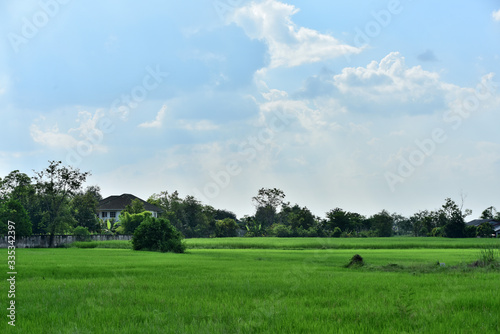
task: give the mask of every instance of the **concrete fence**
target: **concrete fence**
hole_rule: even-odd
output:
[[[16,248],[49,248],[50,235],[37,235],[37,236],[25,237],[16,238],[15,243]],[[85,241],[98,241],[121,240],[129,240],[133,237],[130,235],[91,235],[87,237]],[[76,241],[81,241],[82,237],[70,235],[55,235],[54,238],[54,247],[56,247]],[[0,237],[0,248],[6,248],[11,245],[8,242],[8,236]]]

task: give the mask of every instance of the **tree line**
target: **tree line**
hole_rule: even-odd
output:
[[[261,188],[252,199],[255,209],[254,214],[245,216],[240,219],[231,211],[206,205],[191,195],[181,198],[176,190],[171,193],[164,191],[150,196],[147,202],[161,208],[160,218],[166,219],[187,238],[200,237],[263,236],[292,237],[387,237],[395,235],[462,237],[490,236],[492,232],[491,225],[487,223],[478,227],[465,225],[465,218],[471,214],[471,210],[465,210],[448,197],[439,209],[432,211],[424,210],[407,217],[384,210],[370,216],[344,210],[338,207],[326,212],[324,217],[315,216],[308,208],[285,201],[285,195],[282,190],[275,188]],[[0,179],[0,235],[6,235],[8,220],[16,222],[16,233],[18,237],[36,234],[47,234],[52,237],[58,234],[131,234],[150,213],[146,212],[142,201],[135,201],[122,212],[119,221],[103,221],[96,216],[99,201],[103,199],[98,185],[82,188],[91,172],[83,172],[70,166],[64,166],[61,161],[49,161],[49,166],[41,171],[34,171],[31,177],[17,170]],[[493,206],[482,211],[481,218],[500,220],[500,215]]]

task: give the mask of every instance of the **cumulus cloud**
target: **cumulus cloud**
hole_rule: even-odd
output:
[[[297,26],[290,18],[299,10],[294,6],[274,0],[266,0],[259,3],[253,2],[247,6],[235,10],[230,20],[240,26],[250,38],[264,41],[268,46],[270,57],[270,68],[283,67],[293,67],[303,64],[316,62],[337,57],[342,55],[359,53],[362,49],[343,43],[330,35],[321,33],[315,30]]]
[[[436,103],[436,107],[440,107],[445,97],[450,91],[454,91],[458,87],[441,81],[438,73],[426,71],[419,66],[410,67],[406,66],[404,57],[397,52],[392,52],[385,57],[379,62],[373,61],[365,67],[349,68],[344,68],[340,74],[334,76],[334,85],[345,97],[357,97],[357,101],[363,101],[367,103],[405,103],[409,108],[416,104],[421,104]]]
[[[493,19],[496,21],[500,21],[500,9],[498,10],[493,12],[492,15]]]
[[[61,133],[57,125],[56,125],[49,129],[42,130],[38,124],[32,124],[30,127],[30,133],[32,138],[35,142],[47,147],[57,149],[64,148],[68,149],[76,147],[78,141],[72,136],[66,133]]]
[[[47,120],[43,117],[38,118],[30,127],[30,133],[31,137],[35,142],[52,149],[73,149],[82,144],[86,147],[91,147],[91,151],[107,152],[107,149],[102,144],[104,133],[100,127],[100,121],[104,115],[103,111],[99,110],[92,114],[87,111],[79,111],[76,121],[79,125],[77,128],[71,128],[65,132],[60,130],[58,124],[48,127],[42,125]]]
[[[166,115],[167,106],[165,105],[163,105],[159,112],[158,112],[156,117],[155,120],[154,120],[150,122],[146,122],[139,124],[139,127],[144,128],[160,128],[162,125]]]

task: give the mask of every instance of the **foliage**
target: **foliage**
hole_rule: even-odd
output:
[[[494,230],[489,222],[484,222],[477,227],[477,236],[480,237],[485,237],[489,238],[494,234]]]
[[[18,237],[30,236],[32,233],[32,226],[29,215],[20,202],[14,199],[11,199],[7,201],[0,204],[0,235],[6,235],[8,230],[8,222],[11,221],[15,223],[15,236]]]
[[[166,219],[162,218],[155,218],[148,216],[137,228],[134,233],[132,240],[133,250],[144,250],[166,252],[184,253],[186,246],[182,241],[183,237],[181,233]]]
[[[465,214],[463,214],[461,210],[456,203],[449,198],[447,198],[441,209],[441,213],[444,217],[447,223],[444,225],[443,234],[445,237],[456,238],[460,238],[465,237],[465,224],[464,220]]]
[[[133,199],[130,204],[126,205],[125,209],[123,210],[122,210],[121,214],[128,213],[132,215],[135,214],[139,214],[145,211],[144,203],[139,199],[137,198],[135,199]]]
[[[96,232],[100,229],[99,220],[96,214],[99,202],[100,194],[100,188],[95,186],[91,187],[88,187],[85,192],[80,192],[75,195],[71,200],[70,204],[72,209],[72,214],[76,221],[79,226],[86,227],[89,231]]]
[[[342,230],[337,226],[336,226],[333,231],[332,236],[332,237],[337,238],[341,236],[342,232]]]
[[[69,204],[71,197],[77,193],[90,174],[89,172],[80,172],[80,170],[71,167],[63,166],[61,161],[50,161],[47,168],[39,172],[35,172],[33,179],[37,195],[39,195],[43,220],[46,226],[46,230],[51,236],[50,244],[53,245],[53,237],[56,233],[66,231],[69,226],[73,225],[74,219],[71,215],[69,208]]]
[[[291,226],[286,226],[282,224],[276,224],[274,225],[273,225],[271,234],[276,237],[291,237],[292,235],[292,231],[290,227]]]
[[[236,237],[238,233],[238,228],[239,228],[234,219],[229,218],[225,218],[222,220],[217,220],[215,224],[215,237]]]
[[[393,228],[394,219],[387,211],[383,210],[379,213],[374,215],[370,218],[371,225],[373,229],[378,237],[389,237],[393,234],[392,226]]]
[[[272,189],[268,188],[261,188],[256,196],[252,197],[252,201],[253,201],[256,208],[255,219],[257,222],[259,224],[265,229],[269,227],[275,223],[277,218],[276,216],[278,211],[283,204],[283,202],[285,195],[283,191],[279,189],[275,188]]]
[[[152,216],[151,212],[147,211],[143,211],[145,212],[134,214],[130,214],[129,212],[125,212],[120,215],[120,227],[116,230],[120,234],[133,234],[137,227],[144,221]]]
[[[90,233],[87,227],[81,226],[77,226],[73,231],[73,235],[77,237],[77,241],[86,241],[90,240]]]

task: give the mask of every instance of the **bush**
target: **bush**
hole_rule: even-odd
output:
[[[171,224],[169,220],[162,218],[154,218],[149,215],[135,230],[132,240],[133,250],[144,250],[166,252],[184,253],[186,246],[182,241],[183,235]]]
[[[87,227],[79,226],[73,230],[73,235],[76,236],[76,240],[79,241],[89,241],[90,239],[90,232],[89,232]]]
[[[332,237],[337,238],[339,238],[341,236],[342,232],[342,231],[338,226],[334,228],[332,235]]]
[[[430,233],[432,237],[441,237],[442,235],[442,228],[438,227],[434,227],[431,231],[431,233]]]
[[[469,225],[465,227],[465,237],[468,238],[472,238],[476,237],[477,231],[477,230],[476,226],[472,225]]]
[[[237,235],[238,226],[234,220],[230,218],[226,218],[222,220],[217,220],[215,224],[215,236],[218,237],[236,237]]]
[[[477,227],[477,236],[480,237],[484,237],[488,238],[492,236],[494,233],[494,231],[490,223],[486,222],[484,222]]]
[[[287,226],[280,224],[276,224],[278,225],[274,225],[272,229],[272,235],[276,236],[277,237],[290,237],[292,234],[292,232],[289,226]]]
[[[151,212],[147,211],[143,211],[145,212],[135,214],[131,214],[127,212],[122,213],[119,221],[121,226],[116,230],[118,234],[133,234],[136,228],[144,221],[149,217],[153,217],[152,216]]]

